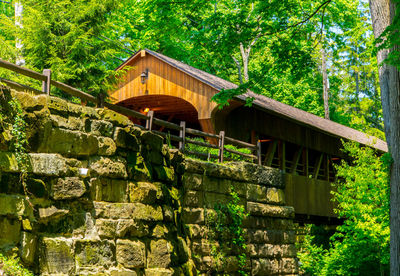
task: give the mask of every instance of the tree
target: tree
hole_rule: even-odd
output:
[[[322,239],[318,239],[322,234],[315,235],[317,227],[312,226],[310,230],[312,235],[307,237],[298,255],[302,264],[302,269],[313,275],[345,276],[352,275],[385,275],[389,270],[389,242],[390,238],[389,219],[389,197],[388,168],[390,162],[387,155],[379,157],[373,149],[368,147],[361,147],[353,142],[347,142],[343,146],[351,161],[343,161],[337,168],[337,175],[339,180],[335,185],[334,200],[337,204],[336,214],[345,221],[338,227],[327,243]]]
[[[40,0],[22,0],[21,2],[24,7],[23,28],[14,26],[13,16],[2,16],[0,24],[0,33],[6,34],[4,38],[7,45],[14,45],[17,37],[23,46],[22,53],[27,67],[39,71],[46,69],[51,69],[53,78],[95,95],[107,92],[110,82],[115,75],[114,68],[124,60],[120,58],[120,49],[115,47],[115,43],[100,38],[100,34],[106,29],[108,29],[107,14],[117,7],[118,1],[114,0],[95,0],[90,2],[82,0],[75,1],[69,0],[50,1]],[[19,51],[15,54],[18,60]],[[15,58],[9,61],[15,62]]]
[[[400,117],[400,108],[399,104],[400,100],[400,77],[398,69],[391,63],[385,63],[391,53],[395,53],[398,49],[398,45],[390,44],[391,48],[380,48],[377,54],[378,65],[380,63],[379,73],[384,123],[386,139],[391,157],[393,161],[391,166],[390,177],[390,207],[390,227],[391,231],[390,246],[390,275],[400,275],[400,232],[398,231],[400,228]],[[398,28],[399,18],[397,13],[397,3],[387,0],[370,0],[370,8],[374,33],[375,38],[378,39],[383,35],[385,30],[390,24],[394,24],[393,28],[395,35]]]

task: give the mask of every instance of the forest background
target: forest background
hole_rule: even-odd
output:
[[[35,70],[52,69],[53,78],[93,94],[105,93],[113,84],[116,76],[114,69],[139,49],[149,48],[240,85],[238,90],[223,91],[213,99],[224,105],[230,97],[247,89],[378,137],[384,139],[383,124],[375,43],[367,1],[335,0],[316,1],[274,0],[265,1],[237,0],[24,0],[16,2],[24,7],[22,17],[16,16],[14,2],[0,0],[0,58],[16,63]],[[389,209],[386,161],[377,157],[372,150],[348,144],[345,148],[353,158],[351,167],[344,163],[337,169],[341,179],[335,197],[339,204],[338,215],[347,220],[330,239],[320,240],[312,233],[306,239],[299,257],[305,272],[316,275],[384,275],[388,273],[389,251]],[[21,81],[21,77],[0,70],[0,77]],[[26,84],[41,85],[33,83],[26,79]],[[318,228],[310,225],[310,230]]]

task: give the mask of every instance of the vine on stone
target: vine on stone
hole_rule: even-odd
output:
[[[243,221],[248,215],[243,205],[240,205],[240,199],[236,191],[235,192],[232,186],[230,194],[232,198],[227,204],[221,203],[216,204],[214,208],[215,212],[211,212],[207,214],[206,221],[207,227],[209,228],[208,235],[209,242],[211,246],[211,255],[213,258],[217,267],[228,267],[229,256],[235,256],[238,267],[238,273],[241,275],[247,275],[245,269],[247,257],[246,252],[246,241],[244,236]]]

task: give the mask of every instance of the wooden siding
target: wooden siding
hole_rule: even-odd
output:
[[[298,124],[290,120],[284,119],[268,113],[264,111],[253,108],[245,107],[238,107],[224,116],[224,112],[217,111],[214,117],[215,131],[225,130],[227,135],[243,141],[251,142],[251,132],[254,131],[258,134],[268,136],[321,152],[335,156],[345,156],[341,150],[342,146],[340,138],[329,135]]]
[[[212,112],[217,105],[211,101],[211,97],[218,92],[217,90],[162,61],[146,53],[144,56],[140,55],[130,61],[127,65],[133,67],[128,71],[124,81],[120,82],[118,89],[110,94],[114,103],[118,103],[135,97],[147,95],[167,95],[181,98],[192,104],[196,109],[198,113],[198,119],[210,119]],[[140,75],[147,69],[149,70],[149,77],[145,84],[141,83]]]
[[[285,195],[286,205],[294,207],[296,214],[300,214],[325,217],[337,217],[333,210],[336,206],[332,200],[332,194],[331,196],[332,187],[330,182],[307,177],[288,174],[284,174],[285,190]]]

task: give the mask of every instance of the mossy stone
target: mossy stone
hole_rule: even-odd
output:
[[[62,274],[73,275],[75,270],[75,265],[72,240],[63,238],[51,238],[45,237],[42,241],[41,254],[40,259],[40,270],[42,274]]]

